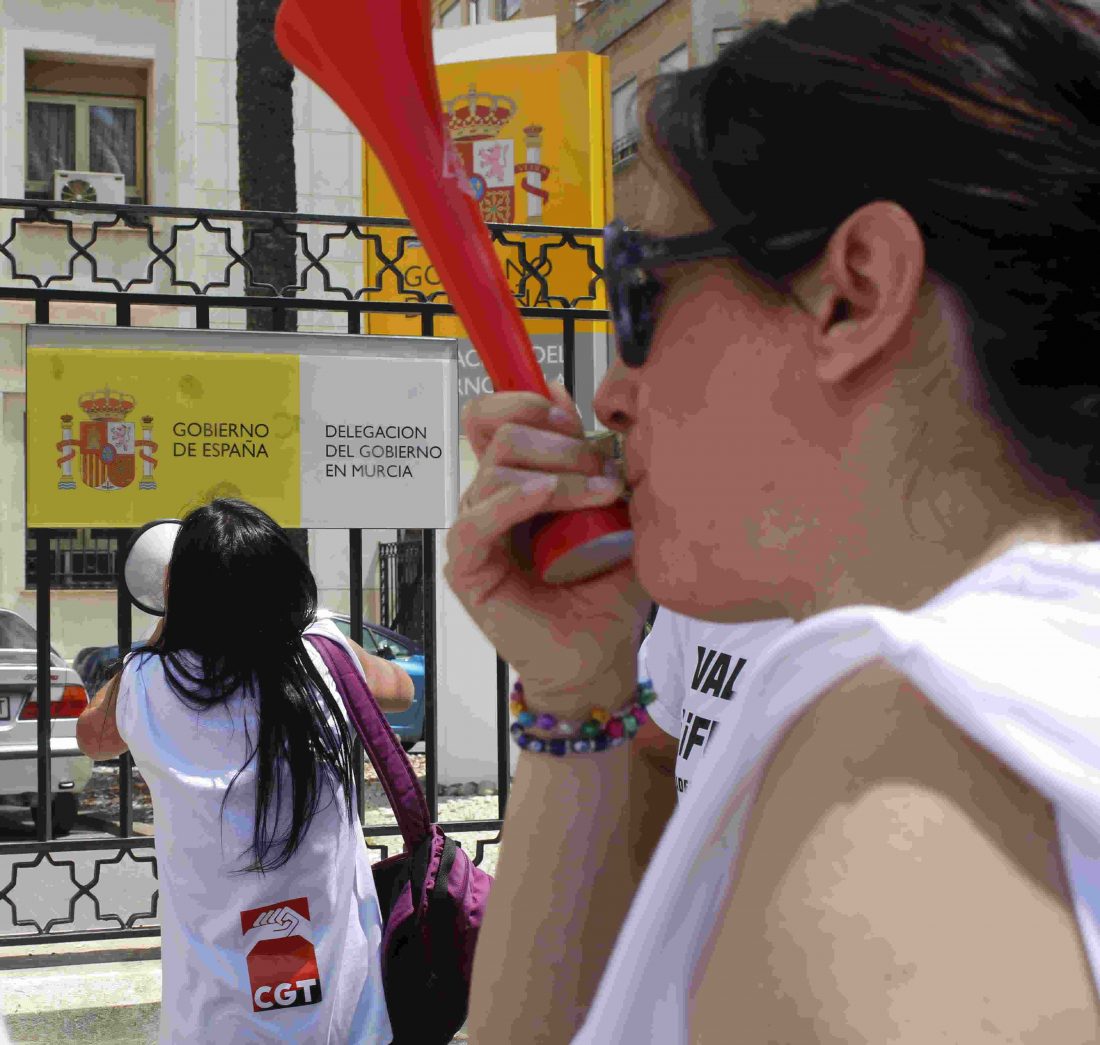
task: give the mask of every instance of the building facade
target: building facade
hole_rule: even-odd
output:
[[[551,15],[557,19],[559,50],[585,50],[609,56],[611,66],[612,98],[614,196],[616,213],[627,223],[640,221],[644,213],[651,182],[637,160],[639,130],[638,93],[647,81],[664,72],[674,72],[710,62],[749,25],[769,19],[785,20],[798,10],[812,5],[813,0],[432,0],[435,25],[459,27],[488,22]]]

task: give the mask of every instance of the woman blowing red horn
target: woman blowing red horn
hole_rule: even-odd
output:
[[[623,437],[636,547],[632,566],[564,590],[533,580],[516,537],[537,514],[611,502],[569,403],[509,392],[475,402],[465,420],[481,466],[450,539],[449,583],[524,683],[516,701],[519,758],[498,871],[476,963],[469,1032],[477,1043],[884,1043],[1093,1042],[1100,1039],[1097,999],[1100,818],[1100,529],[1100,311],[1095,259],[1100,243],[1100,33],[1094,5],[1050,0],[839,0],[748,31],[713,65],[660,79],[644,120],[655,195],[641,230],[610,229],[607,271],[620,355],[597,395],[598,416]],[[639,884],[628,844],[639,804],[633,743],[650,694],[635,678],[635,654],[648,597],[675,611],[718,622],[791,617],[798,621],[748,667],[733,705]]]

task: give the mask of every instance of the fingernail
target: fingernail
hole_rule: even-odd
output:
[[[586,490],[591,493],[605,494],[616,491],[621,485],[618,479],[607,476],[597,476],[587,479],[586,484]]]
[[[574,416],[572,413],[558,406],[553,406],[549,412],[549,419],[552,424],[557,425],[564,425],[573,423]]]
[[[558,476],[549,474],[537,474],[524,479],[521,485],[521,490],[525,493],[531,494],[543,492],[556,486],[558,482]]]

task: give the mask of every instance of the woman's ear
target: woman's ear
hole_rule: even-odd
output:
[[[812,299],[806,303],[814,322],[812,341],[817,377],[825,384],[836,385],[846,381],[859,371],[907,345],[924,277],[925,259],[923,235],[908,211],[893,202],[876,201],[858,209],[834,232],[824,257],[817,265]]]

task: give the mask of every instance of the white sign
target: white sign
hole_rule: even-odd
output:
[[[360,527],[369,516],[371,528],[447,528],[453,523],[457,501],[457,409],[455,361],[362,356],[358,357],[303,357],[301,363],[301,409],[302,527]]]

